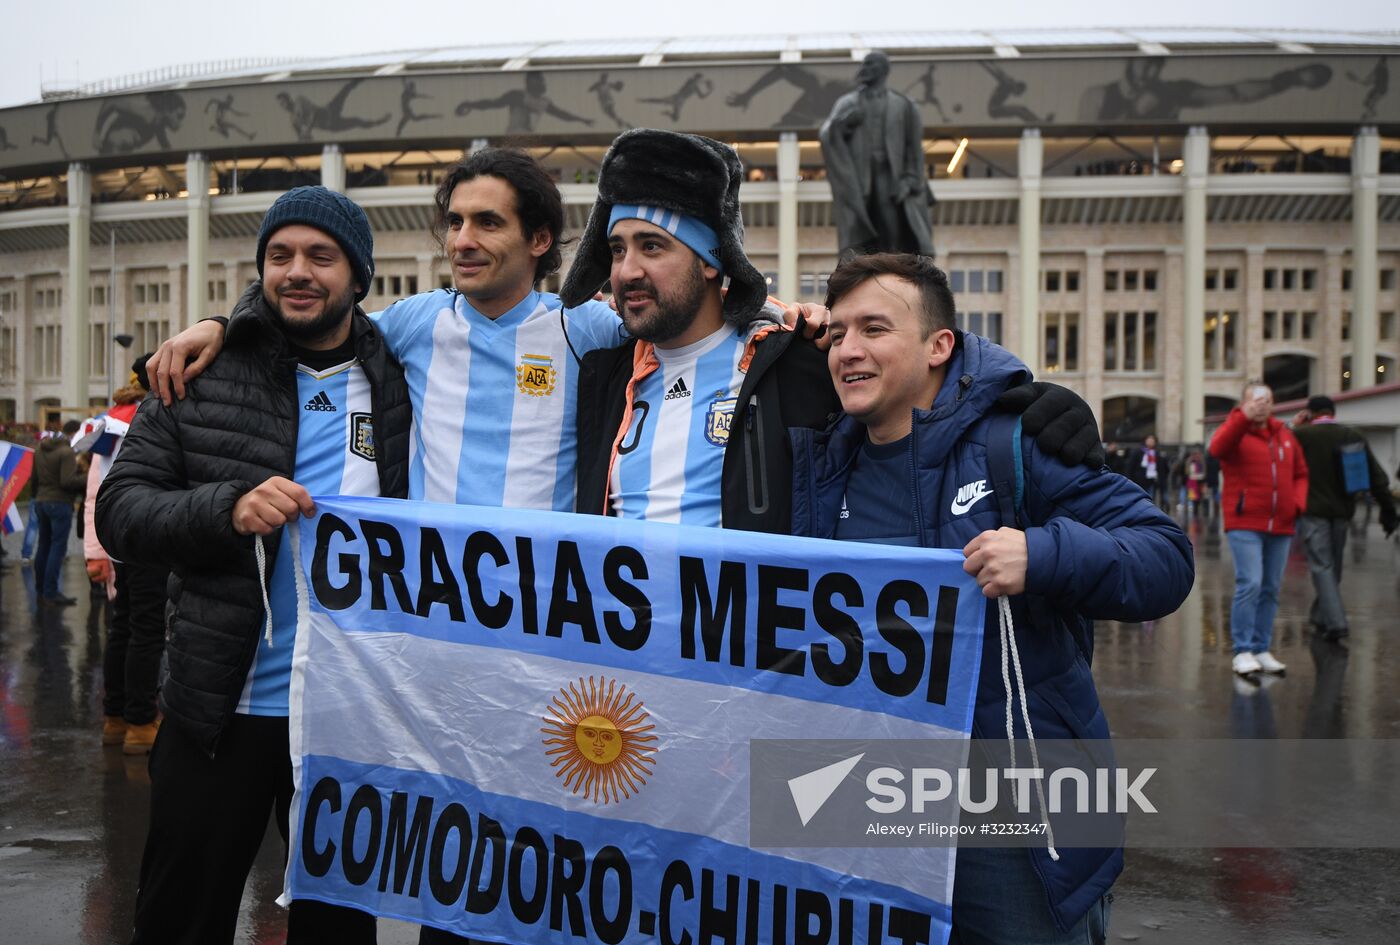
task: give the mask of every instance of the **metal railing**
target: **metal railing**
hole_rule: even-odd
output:
[[[279,57],[244,57],[196,63],[179,64],[82,84],[74,86],[52,81],[41,83],[41,97],[43,101],[49,101],[104,94],[210,77],[239,71],[290,66],[306,62],[307,58]]]

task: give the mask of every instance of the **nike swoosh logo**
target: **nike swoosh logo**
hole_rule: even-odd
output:
[[[965,502],[960,502],[955,498],[952,502],[950,507],[952,515],[962,515],[969,511],[973,506],[993,492],[989,490],[974,495]]]

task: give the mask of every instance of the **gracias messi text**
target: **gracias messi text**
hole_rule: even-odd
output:
[[[661,558],[665,572],[628,543],[589,548],[571,540],[541,539],[476,530],[450,545],[432,525],[403,528],[369,518],[347,520],[328,512],[320,514],[308,569],[313,604],[331,613],[354,609],[364,630],[376,625],[415,633],[414,624],[441,626],[444,615],[460,628],[457,642],[525,648],[563,658],[587,657],[615,664],[689,661],[691,666],[725,667],[801,680],[829,692],[866,689],[871,701],[910,700],[942,706],[947,702],[960,591],[958,587],[921,583],[902,575],[875,584],[839,570],[817,571],[780,564],[679,555]],[[526,636],[504,644],[491,636],[504,632]]]

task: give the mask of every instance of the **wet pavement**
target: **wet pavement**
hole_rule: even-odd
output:
[[[75,608],[36,610],[30,571],[20,566],[17,534],[3,541],[9,554],[0,565],[0,941],[38,945],[105,945],[128,941],[150,793],[144,758],[126,758],[118,748],[101,748],[101,663],[107,613],[82,593]],[[1288,562],[1272,652],[1290,666],[1287,676],[1258,687],[1236,681],[1230,670],[1229,605],[1233,582],[1229,553],[1217,526],[1199,520],[1189,523],[1198,558],[1198,584],[1179,613],[1153,624],[1098,624],[1094,672],[1115,736],[1147,738],[1400,738],[1400,544],[1382,539],[1377,525],[1350,539],[1344,588],[1353,631],[1343,644],[1314,640],[1305,616],[1312,594],[1305,561],[1296,553]],[[1394,943],[1400,923],[1400,850],[1128,850],[1126,872],[1116,887],[1109,941],[1152,943]],[[285,914],[273,903],[281,882],[281,840],[271,830],[247,887],[237,941],[248,945],[283,941]],[[417,941],[415,929],[402,923],[380,921],[380,942],[390,945]],[[87,585],[76,541],[65,566],[65,587],[70,594]]]

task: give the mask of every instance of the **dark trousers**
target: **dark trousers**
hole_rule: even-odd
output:
[[[212,760],[174,723],[160,727],[149,761],[152,786],[150,826],[141,862],[132,945],[228,945],[234,937],[244,885],[272,814],[285,843],[288,830],[288,811],[293,790],[287,718],[234,715],[224,731]],[[301,899],[290,904],[287,945],[372,945],[376,940],[375,917],[356,910]]]
[[[1335,634],[1345,633],[1349,626],[1340,587],[1343,572],[1345,547],[1348,535],[1349,520],[1344,518],[1326,518],[1304,515],[1297,518],[1297,533],[1304,547],[1315,591],[1315,598],[1310,609],[1310,622],[1325,631]]]
[[[74,512],[72,502],[45,502],[35,502],[38,519],[38,536],[34,569],[36,593],[42,598],[55,598],[61,595],[60,580],[62,564],[67,550]]]
[[[116,593],[104,657],[104,715],[122,717],[130,725],[146,725],[155,720],[159,666],[164,644],[164,618],[168,571],[141,565],[114,562]]]

